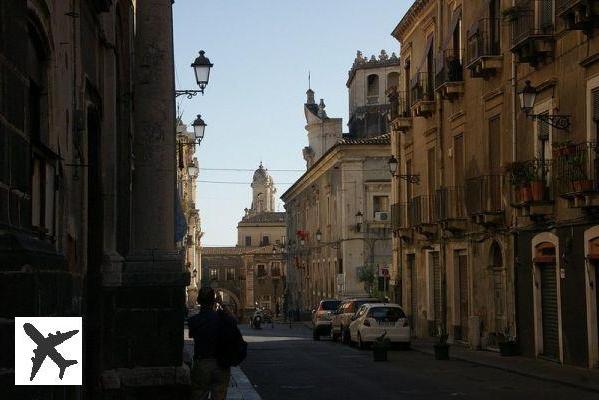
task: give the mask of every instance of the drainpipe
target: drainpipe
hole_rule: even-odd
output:
[[[517,116],[518,106],[517,83],[517,73],[516,56],[512,52],[511,57],[511,67],[512,111],[512,162],[517,162]],[[518,281],[518,266],[520,262],[518,255],[518,231],[513,228],[513,247],[513,256],[512,260],[513,264],[513,280],[514,312],[514,319],[513,323],[514,327],[512,334],[516,334],[519,338],[518,331],[518,297],[517,293]],[[512,5],[515,6],[515,0],[512,0]],[[516,222],[515,218],[512,215],[512,221]]]

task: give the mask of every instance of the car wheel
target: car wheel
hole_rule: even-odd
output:
[[[313,333],[313,340],[317,341],[320,340],[320,336],[315,330]]]

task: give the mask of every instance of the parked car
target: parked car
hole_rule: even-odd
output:
[[[313,326],[313,340],[319,340],[321,335],[329,335],[331,331],[331,313],[335,311],[339,306],[341,300],[333,299],[326,299],[320,301],[319,305],[313,310],[312,320]]]
[[[373,342],[378,337],[386,333],[385,337],[389,339],[392,344],[401,344],[408,348],[410,344],[410,328],[408,319],[402,308],[398,304],[386,303],[373,303],[362,305],[352,320],[349,326],[350,338],[351,342],[358,343],[359,348],[363,349]]]
[[[351,321],[351,318],[362,305],[368,303],[379,303],[382,301],[377,298],[351,298],[343,301],[335,312],[331,316],[331,333],[333,340],[341,339],[343,343],[349,344],[350,340],[349,330],[347,329]]]

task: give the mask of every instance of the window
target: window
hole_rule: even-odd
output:
[[[251,236],[245,236],[245,246],[251,246],[252,244]]]
[[[280,277],[281,275],[280,263],[278,262],[273,262],[271,268],[271,276],[274,277]]]
[[[218,280],[218,270],[215,268],[211,268],[209,271],[209,275],[211,280]]]
[[[488,169],[490,174],[497,174],[500,167],[500,154],[501,149],[500,134],[500,116],[495,116],[490,118],[488,122],[488,146],[487,150],[489,167]]]
[[[235,268],[231,267],[228,267],[226,270],[226,280],[230,281],[235,279]]]
[[[379,78],[377,74],[372,74],[367,77],[367,95],[368,99],[367,100],[368,104],[374,104],[378,103],[379,89]]]
[[[429,149],[427,153],[427,167],[428,191],[428,195],[431,196],[435,193],[436,187],[436,154],[434,146],[433,148]]]
[[[269,236],[265,236],[267,235],[263,236],[261,245],[265,246],[270,244]]]
[[[455,186],[462,186],[464,183],[464,140],[463,133],[459,135],[454,137],[453,155],[454,167],[454,182]]]
[[[257,275],[258,277],[262,277],[266,276],[266,270],[265,265],[261,264],[260,264],[258,265],[257,266]]]
[[[381,212],[385,212],[389,211],[389,197],[387,196],[373,196],[373,216],[376,216],[376,213]]]

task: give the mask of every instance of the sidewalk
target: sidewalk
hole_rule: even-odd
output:
[[[226,398],[229,400],[261,400],[261,398],[255,390],[253,386],[247,377],[239,367],[232,367],[231,370],[231,376],[230,383]]]
[[[498,353],[490,351],[477,351],[469,349],[459,344],[452,344],[450,350],[450,359],[463,361],[487,367],[494,368],[528,377],[550,382],[558,382],[565,385],[599,393],[599,370],[563,365],[548,361],[518,356],[510,357],[503,357]],[[433,345],[437,339],[413,339],[411,347],[414,351],[434,355]]]

